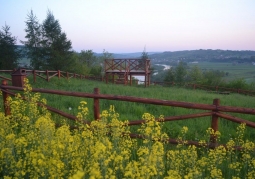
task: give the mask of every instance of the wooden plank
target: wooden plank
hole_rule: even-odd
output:
[[[56,73],[51,76],[49,76],[49,79],[59,74],[57,73]]]
[[[246,125],[250,127],[255,128],[255,123],[251,121],[246,120],[236,117],[226,114],[225,114],[218,112],[217,111],[216,115],[225,119],[229,120],[233,122],[240,123],[240,124],[242,123],[246,123]]]
[[[0,76],[0,78],[10,81],[12,81],[12,79],[2,76]]]
[[[102,99],[115,100],[133,102],[158,105],[167,106],[172,106],[186,108],[195,109],[212,110],[216,109],[216,106],[207,104],[193,103],[186,102],[174,101],[162,100],[150,98],[143,98],[128,96],[113,95],[99,94],[95,94],[79,92],[75,92],[56,90],[42,89],[38,89],[34,88],[31,90],[34,92],[46,93],[62,95],[69,96],[83,97],[90,98],[97,98]],[[217,106],[218,111],[227,112],[231,112],[247,114],[255,114],[255,109],[249,108],[236,107],[228,106]],[[23,91],[23,88],[19,87],[9,86],[5,86],[6,89],[9,89]]]
[[[161,120],[158,119],[160,118],[156,118],[156,121],[160,122],[166,122],[173,121],[182,120],[196,118],[210,116],[214,113],[211,112],[206,112],[202,113],[190,114],[186,115],[174,116],[164,117],[164,120],[163,121]],[[131,120],[133,121],[129,121],[128,125],[132,126],[133,125],[139,125],[145,122],[144,120]]]
[[[44,77],[38,74],[35,75],[38,76],[46,80],[47,80],[47,77]]]

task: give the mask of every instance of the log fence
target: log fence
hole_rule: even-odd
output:
[[[213,93],[226,94],[235,93],[247,95],[251,96],[255,96],[255,91],[250,90],[236,89],[218,86],[214,86],[197,84],[187,83],[189,84],[183,84],[175,82],[165,82],[153,81],[155,82],[151,82],[151,84],[163,86],[170,86],[168,87],[175,86],[181,86],[187,88],[196,90],[197,89],[208,91],[208,92]],[[73,78],[80,79],[85,79],[99,81],[105,81],[105,78],[96,76],[77,74],[78,73],[73,73],[57,70],[58,71],[50,70],[44,70],[46,71],[38,70],[25,70],[26,72],[26,76],[28,76],[32,75],[33,77],[33,81],[36,82],[37,77],[39,77],[49,82],[51,78],[57,76],[59,80],[61,78],[69,79]],[[0,73],[5,73],[10,74],[14,72],[16,70],[0,70]],[[3,79],[8,81],[12,81],[12,79],[4,76],[0,75],[0,79]],[[146,81],[142,81],[138,80],[136,84],[140,84],[138,82],[144,83]]]
[[[57,90],[43,89],[39,89],[33,88],[31,92],[37,92],[51,94],[67,96],[80,97],[91,98],[94,100],[93,105],[94,119],[99,121],[100,117],[100,107],[99,109],[101,99],[140,103],[167,106],[185,108],[190,109],[194,109],[205,110],[205,112],[195,113],[197,114],[191,114],[176,116],[169,116],[164,118],[164,121],[157,119],[160,122],[165,122],[181,120],[197,118],[211,116],[211,127],[214,131],[218,131],[218,125],[219,118],[225,119],[237,123],[244,123],[251,128],[255,128],[255,122],[250,121],[233,116],[229,114],[225,114],[224,112],[238,113],[255,115],[255,109],[249,108],[238,107],[228,106],[224,106],[220,105],[220,99],[214,99],[212,104],[206,104],[194,103],[175,101],[155,99],[116,95],[100,94],[100,90],[97,88],[95,88],[93,93],[74,92]],[[11,113],[9,106],[7,104],[7,99],[8,95],[14,95],[13,91],[23,91],[23,87],[8,86],[6,80],[3,80],[0,87],[3,95],[3,100],[5,111],[5,115],[10,115]],[[45,107],[50,111],[72,120],[77,120],[77,117],[64,112],[46,105]],[[214,148],[218,144],[214,135],[211,135],[210,140],[208,147]],[[143,124],[145,120],[130,120],[128,124],[130,126]],[[178,143],[176,139],[169,139],[169,143],[175,144]],[[197,141],[188,141],[188,144],[199,145]],[[131,137],[141,138],[141,136],[134,134],[130,134]],[[39,107],[44,104],[38,103]],[[89,121],[85,121],[83,122],[89,124]]]
[[[84,75],[80,74],[67,72],[58,70],[57,71],[51,70],[44,70],[46,71],[38,70],[25,70],[25,76],[33,76],[33,81],[36,82],[37,78],[38,77],[39,77],[49,82],[51,78],[57,76],[59,80],[61,78],[69,79],[73,78],[82,79],[87,79],[92,80],[103,81],[103,78],[101,77],[92,76],[88,75]],[[15,70],[0,70],[0,73],[6,73],[11,75]],[[12,81],[12,79],[4,76],[0,75],[0,78],[5,80]]]

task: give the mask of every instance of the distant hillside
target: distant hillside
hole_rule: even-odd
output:
[[[221,50],[204,50],[200,49],[202,50],[190,50],[184,51],[166,52],[155,54],[150,55],[150,59],[154,61],[173,61],[182,60],[187,62],[196,61],[215,61],[219,62],[238,61],[255,61],[255,51],[241,51]]]
[[[172,51],[160,52],[147,52],[151,61],[157,63],[159,62],[170,61],[168,62],[182,60],[187,62],[198,61],[205,61],[226,62],[255,62],[255,51],[242,51],[222,50],[218,50],[220,49],[214,50],[209,49],[205,50],[202,49],[198,50],[192,50],[176,51],[170,52]],[[132,53],[113,53],[113,57],[116,58],[140,58],[142,53],[143,52],[134,52]],[[22,50],[24,57],[25,55],[25,46],[21,45],[17,45],[18,49]],[[95,53],[95,56],[102,56],[102,53]]]
[[[116,58],[140,58],[142,53],[143,52],[134,52],[132,53],[113,53],[113,57]],[[149,56],[153,54],[158,54],[163,52],[147,52]],[[96,56],[102,56],[102,53],[96,53]]]

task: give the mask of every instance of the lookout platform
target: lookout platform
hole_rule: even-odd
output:
[[[107,84],[110,77],[113,83],[128,85],[128,82],[131,86],[132,84],[132,76],[145,76],[145,82],[144,80],[145,87],[149,86],[150,84],[150,73],[151,75],[150,66],[150,60],[148,59],[105,59],[104,64],[104,69],[106,82]]]

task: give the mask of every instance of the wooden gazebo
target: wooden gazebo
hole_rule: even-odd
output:
[[[110,76],[113,83],[122,84],[128,85],[128,81],[131,86],[132,84],[132,76],[144,76],[145,78],[144,82],[145,86],[146,87],[150,85],[150,72],[151,74],[150,67],[150,60],[148,59],[105,59],[104,64],[104,68],[106,83],[108,83],[109,77]]]

